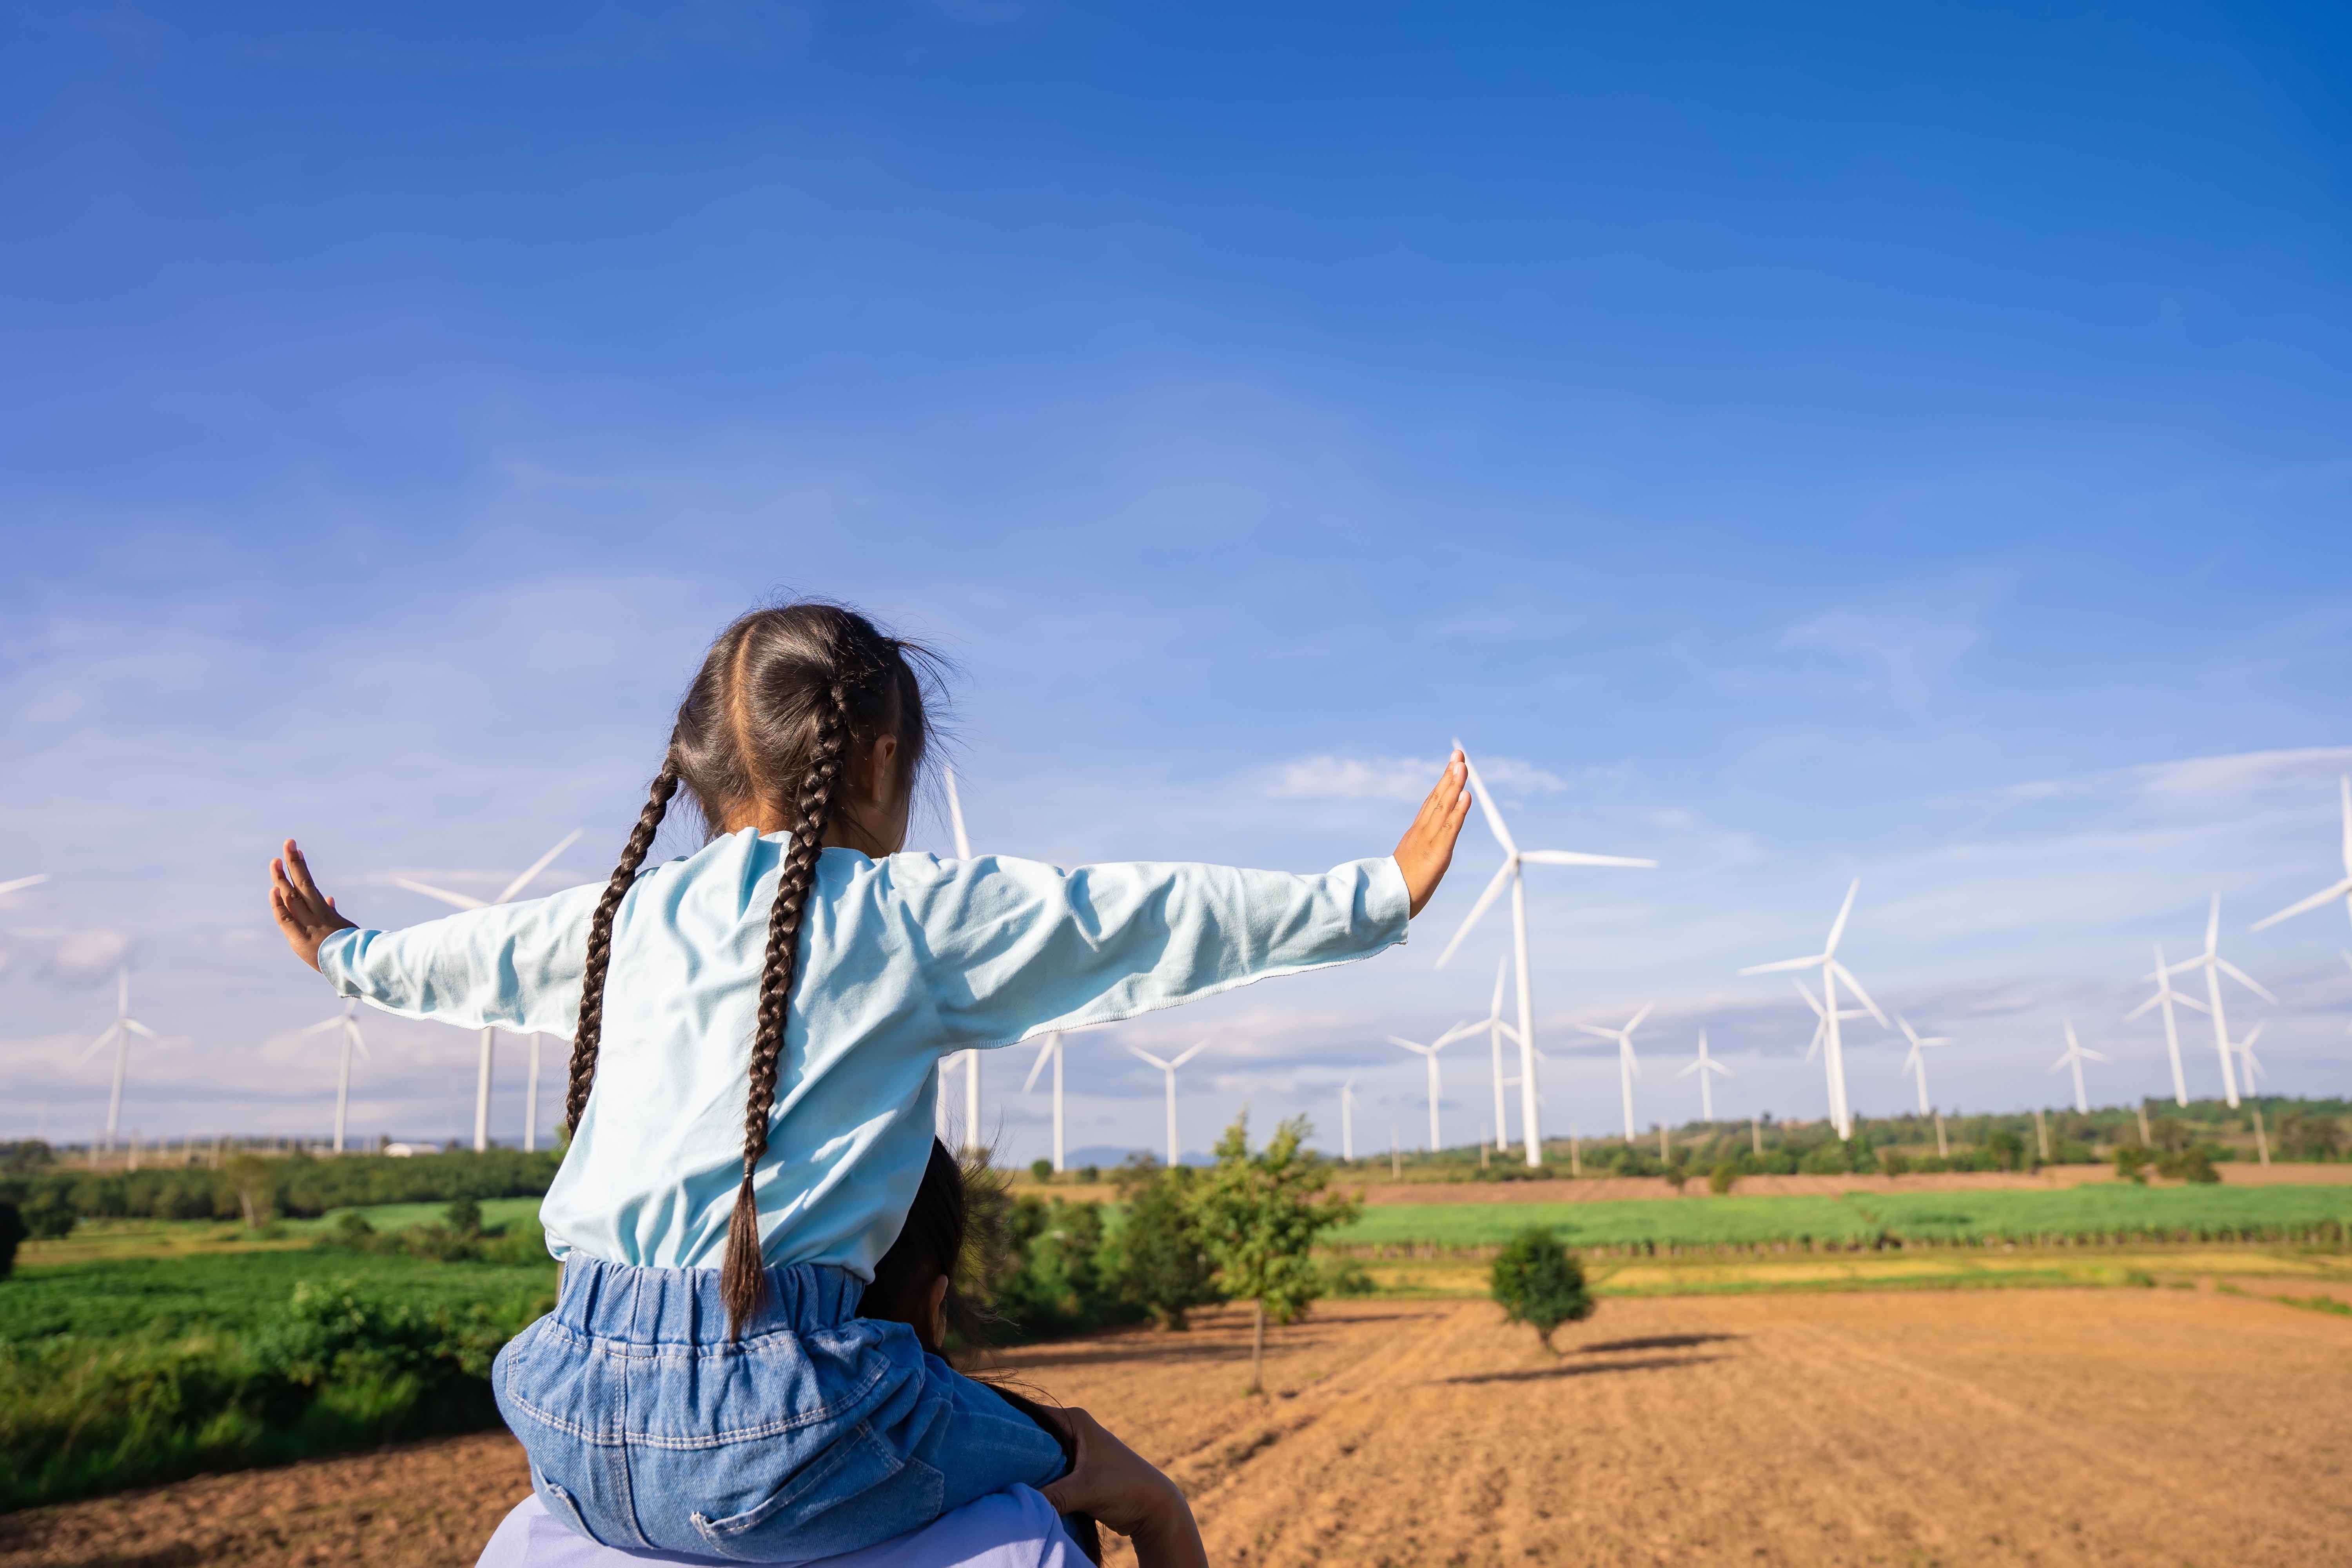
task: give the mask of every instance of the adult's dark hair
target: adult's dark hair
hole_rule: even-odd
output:
[[[763,807],[790,826],[768,930],[751,1058],[740,1185],[730,1220],[722,1266],[722,1293],[735,1334],[760,1306],[766,1288],[752,1177],[767,1145],[801,927],[824,840],[835,821],[844,773],[884,733],[897,738],[899,788],[913,791],[931,734],[921,672],[937,663],[925,649],[887,635],[854,609],[821,602],[801,602],[745,614],[719,635],[687,692],[650,795],[592,921],[565,1110],[568,1128],[576,1131],[594,1079],[614,918],[681,786],[695,800],[708,828]]]

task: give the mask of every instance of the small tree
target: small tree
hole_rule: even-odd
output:
[[[1204,1246],[1215,1265],[1221,1288],[1229,1298],[1250,1300],[1254,1306],[1250,1394],[1261,1393],[1265,1327],[1269,1313],[1278,1324],[1293,1321],[1324,1291],[1327,1278],[1315,1265],[1311,1252],[1319,1233],[1354,1219],[1360,1211],[1360,1201],[1350,1194],[1326,1196],[1330,1170],[1318,1155],[1301,1147],[1310,1126],[1304,1116],[1283,1121],[1264,1151],[1254,1156],[1248,1152],[1245,1114],[1228,1128],[1216,1148],[1216,1165],[1193,1193],[1191,1205]]]
[[[245,1223],[249,1229],[257,1229],[270,1217],[271,1175],[268,1163],[257,1155],[247,1152],[233,1157],[222,1169],[222,1175],[240,1207]]]
[[[1187,1168],[1168,1169],[1143,1154],[1120,1166],[1116,1176],[1125,1215],[1111,1248],[1111,1285],[1121,1299],[1167,1330],[1184,1330],[1188,1309],[1219,1300],[1213,1268],[1187,1199],[1195,1175]]]
[[[1738,1167],[1730,1160],[1717,1161],[1709,1172],[1708,1185],[1710,1192],[1717,1195],[1726,1195],[1732,1192],[1739,1176]]]
[[[1504,1248],[1492,1266],[1490,1283],[1493,1298],[1504,1308],[1507,1321],[1528,1323],[1535,1328],[1545,1349],[1557,1354],[1550,1342],[1559,1324],[1589,1318],[1598,1305],[1589,1290],[1580,1258],[1548,1228],[1531,1227],[1519,1233]]]
[[[1052,1162],[1045,1158],[1040,1158],[1032,1162],[1029,1170],[1034,1181],[1042,1184],[1050,1182],[1055,1173]]]
[[[449,1230],[462,1237],[478,1237],[483,1232],[483,1216],[479,1201],[470,1196],[462,1196],[449,1202],[445,1207],[443,1220]]]

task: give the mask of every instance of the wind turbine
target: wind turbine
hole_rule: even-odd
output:
[[[2185,1108],[2189,1103],[2179,1041],[2175,1005],[2186,1006],[2200,1012],[2208,1012],[2206,1005],[2173,988],[2160,942],[2154,943],[2155,971],[2146,978],[2155,982],[2158,991],[2126,1016],[2125,1022],[2135,1021],[2153,1007],[2161,1007],[2165,1026],[2169,1063],[2179,1106]]]
[[[2242,1081],[2247,1092],[2253,1093],[2257,1078],[2266,1072],[2254,1053],[2254,1047],[2267,1021],[2258,1021],[2234,1048],[2241,1061],[2243,1072]]]
[[[976,1147],[980,1137],[982,1054],[976,1047],[961,1053],[965,1105],[965,1142]],[[957,859],[966,861],[973,858],[952,766],[942,771]],[[1059,1137],[1059,1067],[1056,1054],[1056,1133]]]
[[[1743,975],[1819,968],[1822,974],[1823,1002],[1820,1008],[1830,1090],[1832,1115],[1842,1139],[1852,1138],[1852,1121],[1843,1064],[1841,1020],[1846,1016],[1838,1005],[1837,984],[1842,979],[1882,1027],[1888,1026],[1886,1018],[1856,979],[1835,956],[1859,888],[1859,879],[1853,882],[1820,954],[1745,967],[1738,972]]]
[[[300,1029],[299,1036],[308,1037],[332,1032],[340,1035],[341,1042],[333,1142],[334,1152],[344,1152],[348,1097],[352,1055],[355,1049],[362,1058],[370,1056],[354,1018],[359,1003],[349,999],[340,1014]]]
[[[1503,1019],[1502,1011],[1509,961],[1507,955],[1499,958],[1489,1012],[1485,1024],[1489,1036],[1492,1087],[1493,1091],[1495,1140],[1497,1150],[1507,1148],[1509,1142],[1506,1090],[1507,1084],[1502,1046],[1504,1038],[1517,1038],[1516,1027]]]
[[[1342,1083],[1340,1094],[1340,1101],[1342,1130],[1342,1160],[1351,1163],[1354,1158],[1352,1134],[1352,1116],[1354,1106],[1356,1079],[1350,1078]]]
[[[1633,1098],[1633,1082],[1641,1073],[1632,1043],[1633,1034],[1654,1009],[1655,1003],[1645,1003],[1622,1029],[1613,1029],[1580,1024],[1577,1026],[1585,1033],[1598,1037],[1613,1039],[1618,1043],[1621,1075],[1621,1090],[1626,1140],[1631,1143],[1636,1133]]]
[[[1024,1095],[1033,1089],[1039,1075],[1050,1058],[1053,1068],[1052,1088],[1052,1169],[1058,1173],[1065,1170],[1065,1115],[1063,1034],[1055,1030],[1045,1037],[1024,1082],[1023,1091]]]
[[[1916,1078],[1920,1115],[1926,1117],[1932,1113],[1926,1077],[1925,1054],[1926,1049],[1951,1044],[1949,1037],[1934,1037],[1922,1038],[1902,1015],[1896,1014],[1895,1021],[1910,1044],[1902,1066],[1902,1071]]]
[[[2081,1064],[2086,1059],[2105,1062],[2110,1059],[2103,1054],[2080,1046],[2070,1016],[2064,1021],[2064,1031],[2067,1043],[2066,1049],[2048,1070],[2054,1073],[2071,1067],[2075,1104],[2079,1114],[2087,1114],[2088,1107]]]
[[[2212,896],[2204,951],[2199,955],[2169,966],[2167,974],[2200,969],[2205,973],[2208,994],[2206,1009],[2214,1027],[2217,1052],[2221,1068],[2227,1103],[2234,1109],[2240,1102],[2240,1092],[2232,1061],[2219,977],[2224,973],[2267,1001],[2275,1002],[2277,998],[2233,964],[2218,955],[2220,903],[2218,892]]]
[[[2338,899],[2343,899],[2348,917],[2352,915],[2352,774],[2338,775],[2342,806],[2342,856],[2346,875],[2331,886],[2254,923],[2250,929],[2257,931]]]
[[[39,873],[18,878],[5,882],[0,882],[0,897],[7,894],[47,882],[49,879],[48,874]]]
[[[1540,1121],[1536,1091],[1535,1047],[1526,910],[1522,866],[1528,864],[1655,868],[1656,860],[1553,850],[1521,850],[1511,837],[1475,766],[1464,751],[1467,781],[1505,858],[1436,963],[1442,969],[1507,884],[1511,898],[1513,952],[1517,973],[1517,1038],[1520,1052],[1521,1122],[1526,1163],[1531,1168],[1540,1165]]]
[[[512,880],[493,899],[485,900],[397,876],[386,879],[394,885],[431,897],[461,910],[481,909],[509,901],[517,896],[582,836],[582,830],[574,829]],[[473,1146],[478,1152],[488,1147],[488,1110],[497,1028],[486,1027],[480,1029]],[[530,1069],[534,1085],[540,1074],[540,1036],[530,1036]],[[527,1151],[535,1147],[535,1126],[525,1126],[523,1146]]]
[[[1162,1071],[1165,1076],[1167,1163],[1171,1170],[1177,1165],[1179,1153],[1176,1107],[1176,1071],[1204,1048],[1209,1042],[1204,1039],[1197,1042],[1169,1061],[1131,1045],[1125,1047],[1133,1055]]]
[[[1735,1076],[1729,1068],[1717,1062],[1709,1055],[1706,1033],[1702,1029],[1699,1037],[1697,1057],[1675,1074],[1679,1078],[1697,1074],[1702,1100],[1702,1120],[1710,1124],[1714,1121],[1711,1100],[1711,1075]]]
[[[1440,1148],[1440,1103],[1441,1089],[1438,1054],[1447,1045],[1477,1030],[1477,1024],[1461,1024],[1449,1028],[1433,1043],[1425,1045],[1394,1036],[1387,1037],[1389,1043],[1423,1056],[1426,1064],[1429,1123],[1429,1150],[1433,1155]]]
[[[103,1151],[110,1152],[115,1148],[130,1041],[133,1035],[152,1042],[161,1039],[152,1029],[130,1016],[128,965],[118,971],[118,1008],[114,1021],[88,1047],[83,1049],[79,1059],[87,1061],[110,1043],[116,1047]]]

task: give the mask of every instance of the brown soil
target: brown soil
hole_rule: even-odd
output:
[[[1247,1336],[1238,1311],[1204,1315],[1192,1332],[1115,1334],[1011,1353],[1003,1369],[1091,1409],[1185,1485],[1218,1563],[2302,1563],[2336,1560],[2351,1526],[2352,1321],[2224,1292],[2157,1289],[1730,1296],[1607,1301],[1595,1320],[1561,1331],[1557,1359],[1485,1301],[1335,1303],[1271,1338],[1266,1399],[1244,1397]],[[513,1444],[489,1435],[184,1485],[0,1519],[0,1565],[156,1568],[183,1564],[461,1564],[526,1485]]]

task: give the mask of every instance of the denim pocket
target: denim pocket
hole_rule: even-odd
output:
[[[536,1464],[530,1467],[534,1488],[550,1514],[576,1534],[592,1542],[599,1541],[585,1524],[580,1509],[572,1494],[551,1480]]]
[[[691,1521],[714,1554],[732,1560],[770,1561],[829,1556],[870,1546],[937,1519],[943,1510],[945,1479],[937,1468],[900,1454],[863,1422],[802,1468],[786,1487],[748,1510],[717,1520],[697,1511]]]

